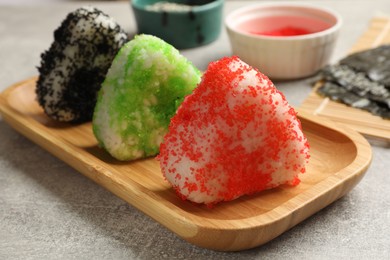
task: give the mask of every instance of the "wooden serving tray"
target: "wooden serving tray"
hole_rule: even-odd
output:
[[[326,97],[323,97],[317,94],[316,89],[320,86],[316,86],[299,108],[317,116],[318,116],[330,119],[337,122],[342,123],[350,127],[368,137],[375,140],[385,141],[388,145],[390,142],[390,121],[374,115],[361,109],[353,108],[341,103],[333,101]],[[379,46],[383,44],[390,44],[390,17],[375,17],[372,20],[368,29],[361,37],[351,49],[350,53],[361,51]]]
[[[131,162],[119,162],[109,156],[106,152],[99,148],[92,132],[91,123],[76,125],[55,122],[47,118],[35,100],[35,89],[36,77],[11,86],[0,95],[0,112],[5,120],[18,131],[76,169],[83,174],[148,215],[187,241],[199,246],[216,250],[229,251],[241,250],[258,246],[276,237],[347,193],[361,180],[371,161],[371,147],[361,135],[352,130],[338,125],[331,121],[324,120],[300,111],[299,116],[305,133],[311,145],[311,158],[307,168],[307,173],[303,174],[301,184],[295,187],[284,186],[249,196],[244,196],[233,201],[220,203],[211,209],[203,205],[194,204],[180,199],[163,178],[157,161],[153,158]]]

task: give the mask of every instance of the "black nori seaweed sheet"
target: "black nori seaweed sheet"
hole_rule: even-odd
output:
[[[366,77],[366,75],[362,72],[357,72],[345,65],[332,65],[334,66],[329,66],[323,69],[323,75],[325,80],[329,82],[335,82],[341,87],[361,97],[381,103],[386,106],[390,109],[390,89],[388,89],[383,85],[373,81]]]
[[[357,71],[365,73],[370,79],[374,81],[384,85],[390,89],[390,45],[383,45],[376,48],[352,54],[340,60],[340,64],[346,65],[351,68]]]
[[[377,115],[390,120],[390,110],[386,107],[366,98],[363,98],[345,89],[340,87],[337,83],[330,82],[326,82],[316,91],[321,95],[328,97],[332,100],[343,103],[352,107],[361,109],[369,112],[375,115]]]
[[[343,59],[337,64],[332,65],[325,67],[322,71],[322,80],[325,83],[316,91],[321,95],[329,97],[333,100],[341,102],[353,107],[365,110],[386,119],[390,119],[390,45],[385,45],[377,48],[353,54]]]

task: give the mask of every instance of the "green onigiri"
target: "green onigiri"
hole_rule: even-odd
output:
[[[113,157],[119,160],[132,160],[156,155],[159,151],[159,146],[168,130],[168,124],[186,95],[190,94],[200,81],[201,77],[201,72],[172,46],[157,37],[149,35],[139,35],[124,45],[115,57],[99,92],[93,116],[93,131],[101,147],[108,151]]]

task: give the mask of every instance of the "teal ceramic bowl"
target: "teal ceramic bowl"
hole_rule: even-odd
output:
[[[223,0],[183,0],[179,1],[175,0],[164,1],[152,0],[131,0],[131,4],[135,17],[139,34],[143,33],[156,36],[164,40],[179,49],[192,48],[208,44],[216,40],[219,36],[221,31],[222,23]]]

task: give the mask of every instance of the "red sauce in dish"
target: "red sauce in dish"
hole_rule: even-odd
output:
[[[296,36],[308,34],[312,33],[312,32],[304,28],[292,26],[287,26],[279,29],[268,31],[256,31],[250,32],[257,35],[274,36]]]
[[[267,36],[287,37],[294,36],[305,35],[319,32],[330,28],[331,24],[318,18],[299,16],[282,15],[278,16],[269,16],[250,19],[241,23],[237,29],[253,34]]]

